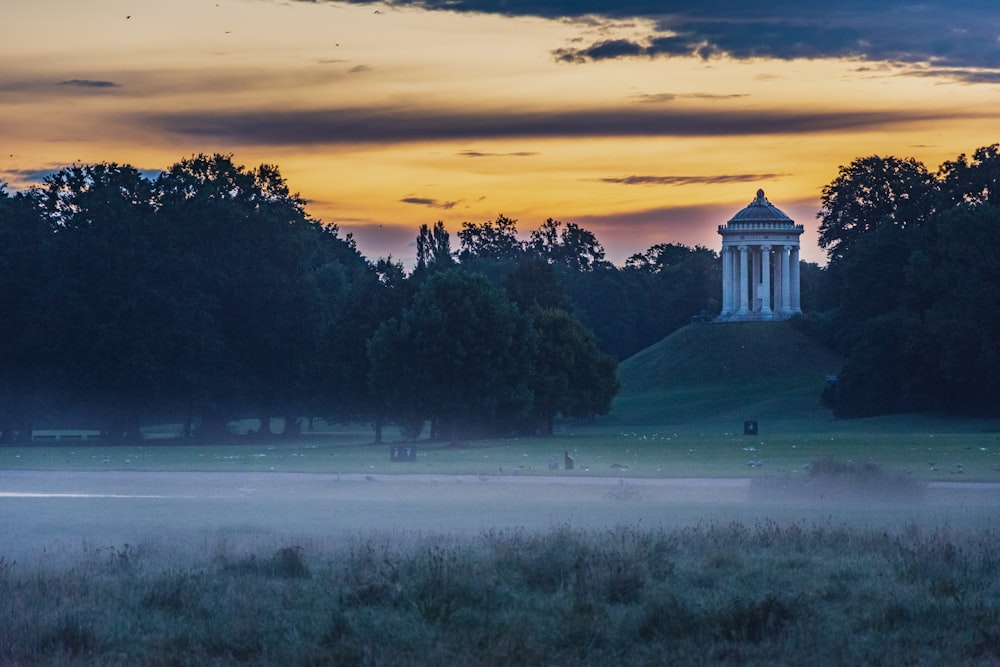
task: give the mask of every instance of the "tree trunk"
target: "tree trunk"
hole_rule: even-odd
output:
[[[285,420],[285,428],[282,437],[289,438],[300,436],[302,432],[299,418],[291,415],[286,415]]]

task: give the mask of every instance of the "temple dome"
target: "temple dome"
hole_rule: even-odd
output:
[[[729,222],[774,222],[791,223],[792,221],[787,215],[773,205],[766,199],[763,189],[758,189],[756,198],[746,207],[734,215]]]

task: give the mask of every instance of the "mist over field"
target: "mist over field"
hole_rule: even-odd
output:
[[[437,534],[469,537],[486,531],[516,528],[542,532],[561,527],[601,530],[626,525],[654,529],[673,529],[710,524],[777,522],[783,525],[848,525],[858,529],[899,530],[911,525],[960,533],[995,526],[1000,509],[1000,487],[994,483],[933,483],[869,486],[855,480],[808,485],[775,478],[681,479],[467,475],[149,472],[58,472],[6,471],[0,474],[0,520],[6,536],[0,554],[18,560],[37,558],[40,552],[72,554],[84,547],[110,547],[124,544],[157,546],[189,559],[218,541],[243,544],[248,548],[288,542],[314,544],[323,549],[360,534]]]

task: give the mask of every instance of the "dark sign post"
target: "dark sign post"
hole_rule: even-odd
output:
[[[744,421],[744,435],[758,435],[758,425],[757,421]]]
[[[390,452],[390,460],[393,462],[416,462],[416,447],[412,445],[392,445]]]

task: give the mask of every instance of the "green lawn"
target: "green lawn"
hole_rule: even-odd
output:
[[[554,457],[561,475],[643,477],[752,477],[787,473],[800,475],[807,464],[822,458],[878,463],[886,472],[907,474],[921,480],[1000,481],[1000,424],[994,421],[949,419],[917,416],[899,416],[890,418],[843,421],[829,419],[760,421],[758,436],[743,436],[743,421],[714,421],[662,426],[622,426],[608,420],[581,427],[567,426],[553,438],[523,438],[481,441],[448,446],[421,440],[416,463],[390,462],[389,445],[373,446],[368,430],[356,429],[307,438],[205,446],[163,444],[165,440],[153,440],[142,446],[41,446],[0,448],[0,469],[325,472],[334,473],[518,474],[527,475],[553,474],[547,463]],[[576,464],[573,471],[563,470],[563,453],[568,451]]]

